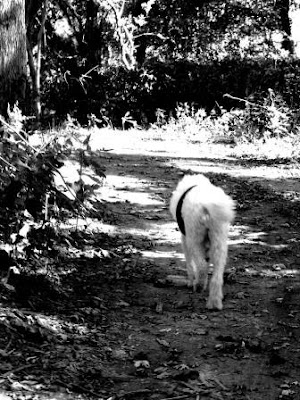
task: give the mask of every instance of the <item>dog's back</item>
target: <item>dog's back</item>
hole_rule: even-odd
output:
[[[208,278],[208,270],[209,264],[213,265],[213,273],[210,281],[209,290],[209,297],[207,301],[207,308],[211,309],[215,308],[221,310],[223,306],[222,302],[223,296],[223,276],[227,255],[227,241],[230,224],[233,220],[235,212],[235,203],[222,189],[213,185],[207,178],[202,175],[186,175],[178,184],[171,198],[170,205],[171,214],[178,223],[181,234],[181,238],[183,249],[185,254],[189,285],[196,290],[199,285],[206,289]]]
[[[217,187],[210,182],[209,179],[202,175],[186,175],[178,184],[176,189],[173,193],[170,204],[170,210],[172,215],[175,220],[177,219],[176,212],[178,203],[184,193],[186,193],[189,188],[193,188],[186,194],[185,199],[189,201],[183,201],[181,209],[183,219],[189,219],[192,210],[194,215],[206,216],[201,222],[206,225],[212,220],[226,223],[230,223],[233,221],[235,213],[235,203],[233,199],[224,192],[221,188]]]

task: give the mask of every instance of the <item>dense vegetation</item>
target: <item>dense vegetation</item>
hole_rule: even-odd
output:
[[[0,332],[1,382],[0,399],[164,399],[203,398],[247,400],[263,398],[299,399],[299,252],[300,68],[300,0],[0,0],[0,285],[1,307]],[[184,273],[178,256],[179,238],[167,207],[171,191],[183,173],[204,173],[236,200],[236,212],[226,276],[226,306],[222,313],[206,313],[203,293],[192,293],[167,279]]]
[[[299,130],[300,78],[297,43],[293,35],[299,2],[247,0],[193,1],[89,0],[84,2],[77,0],[25,0],[28,62],[29,68],[26,96],[19,104],[8,109],[7,115],[1,118],[2,131],[0,175],[0,192],[2,200],[0,208],[1,225],[0,240],[20,248],[26,256],[38,253],[47,256],[57,235],[50,218],[61,220],[70,212],[78,215],[85,210],[84,200],[102,182],[94,182],[92,188],[82,180],[83,167],[92,167],[102,174],[104,170],[91,159],[88,142],[80,146],[73,144],[81,126],[94,127],[110,126],[125,129],[139,126],[164,128],[169,124],[178,136],[204,131],[212,136],[224,135],[234,142],[245,142],[297,136]],[[64,184],[59,188],[55,180],[67,157],[76,161],[80,172],[72,186]],[[62,128],[48,141],[33,147],[25,137],[38,127],[54,128],[62,124]],[[19,232],[31,232],[29,243],[27,236]]]
[[[296,55],[291,29],[297,21],[291,20],[291,11],[298,6],[288,1],[206,1],[200,2],[186,1],[86,1],[61,0],[48,2],[48,11],[45,28],[42,65],[41,70],[42,118],[50,124],[50,119],[58,122],[65,119],[68,113],[83,123],[87,123],[92,114],[102,124],[111,123],[115,126],[121,126],[123,118],[127,112],[140,124],[147,125],[156,121],[157,109],[166,110],[168,114],[173,112],[178,102],[191,103],[210,112],[217,104],[226,108],[239,107],[245,104],[223,98],[225,93],[245,99],[264,99],[270,88],[280,95],[288,105],[297,108],[299,104],[299,61]],[[27,0],[27,30],[33,52],[38,38],[42,20],[43,1],[35,2]]]

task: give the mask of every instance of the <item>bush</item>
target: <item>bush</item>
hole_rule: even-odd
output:
[[[218,140],[230,143],[229,139],[250,142],[262,139],[266,140],[272,138],[282,138],[292,136],[297,133],[299,118],[298,113],[291,110],[281,95],[269,89],[267,95],[263,96],[260,94],[254,95],[247,99],[235,98],[229,95],[225,96],[246,105],[245,108],[227,110],[219,105],[213,109],[211,113],[207,114],[203,108],[197,109],[195,105],[186,103],[179,103],[175,110],[175,116],[167,119],[166,114],[161,111],[157,114],[158,119],[157,125],[162,126],[167,133],[173,132],[179,138],[183,136],[187,139],[201,141],[211,141]]]
[[[83,67],[74,62],[70,65],[62,62],[56,70],[49,68],[50,74],[45,70],[43,82],[44,113],[47,117],[51,110],[55,110],[57,122],[65,118],[69,113],[82,124],[87,124],[89,115],[93,114],[102,125],[110,124],[116,127],[122,127],[122,119],[128,112],[138,124],[147,125],[156,121],[156,109],[165,110],[166,114],[175,116],[175,111],[178,103],[194,104],[197,109],[202,108],[208,113],[218,104],[228,111],[239,106],[244,109],[245,104],[223,97],[225,93],[229,93],[233,96],[241,98],[247,98],[255,93],[256,101],[263,102],[264,97],[268,97],[268,89],[272,88],[282,99],[288,107],[298,108],[300,104],[299,86],[300,82],[300,61],[279,61],[275,64],[273,60],[234,60],[230,59],[208,64],[199,64],[187,61],[177,61],[164,63],[149,59],[140,69],[133,71],[128,71],[121,67],[99,68],[92,71],[86,76]]]
[[[63,132],[53,133],[48,142],[38,139],[36,145],[32,145],[33,138],[29,141],[19,125],[18,130],[12,120],[22,117],[19,110],[16,106],[7,124],[1,116],[1,121],[3,125],[3,134],[0,151],[0,244],[8,246],[16,252],[15,257],[34,257],[38,255],[49,257],[56,252],[54,244],[58,239],[58,228],[60,223],[68,217],[85,211],[83,204],[92,191],[100,184],[101,177],[92,185],[85,182],[82,171],[89,163],[90,156],[89,152],[88,139],[82,144],[82,138],[76,137],[78,130],[71,119],[67,124]],[[76,181],[69,185],[62,177],[62,188],[57,182],[57,177],[61,177],[61,169],[70,158],[75,159],[78,167],[74,166]],[[97,175],[104,175],[103,171],[97,164]]]

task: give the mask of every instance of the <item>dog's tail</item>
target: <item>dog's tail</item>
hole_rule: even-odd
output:
[[[216,222],[230,223],[234,220],[235,214],[235,209],[236,205],[234,200],[229,196],[224,193],[223,190],[220,190],[219,197],[208,203],[205,206],[211,219]]]

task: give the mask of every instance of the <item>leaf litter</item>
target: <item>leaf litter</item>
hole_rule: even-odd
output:
[[[185,269],[179,243],[179,234],[168,213],[168,201],[172,189],[183,172],[187,170],[198,172],[201,163],[185,159],[115,154],[107,156],[107,189],[102,192],[105,208],[102,203],[95,229],[83,229],[70,235],[64,257],[51,267],[58,279],[47,285],[38,277],[19,276],[13,284],[15,292],[1,285],[0,334],[0,366],[1,399],[149,399],[153,400],[186,399],[297,399],[300,395],[300,345],[299,218],[298,187],[292,200],[274,186],[274,181],[266,179],[254,180],[241,177],[241,170],[247,168],[246,162],[236,166],[239,175],[227,161],[223,161],[225,173],[206,172],[215,183],[223,186],[238,202],[237,218],[230,235],[230,251],[227,271],[225,275],[225,306],[222,312],[208,312],[205,308],[206,293],[193,293],[185,285]],[[105,226],[110,226],[111,230],[105,234]]]

